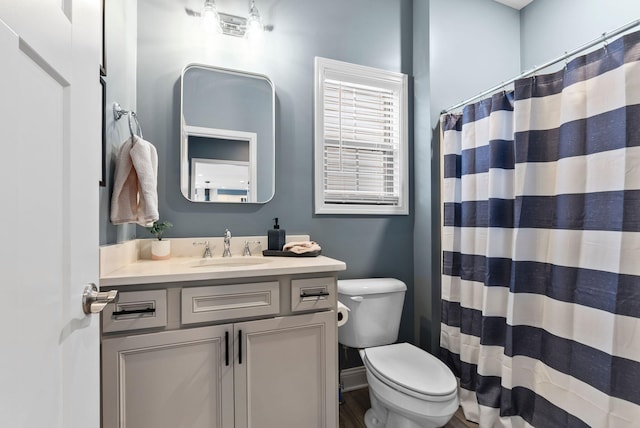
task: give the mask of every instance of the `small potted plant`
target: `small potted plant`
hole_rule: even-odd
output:
[[[161,222],[155,221],[152,226],[146,228],[157,238],[152,241],[151,250],[151,256],[152,260],[165,260],[170,258],[171,254],[170,240],[163,240],[163,236],[164,232],[173,226],[171,222],[165,221]]]

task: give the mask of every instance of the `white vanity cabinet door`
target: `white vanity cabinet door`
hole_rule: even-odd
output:
[[[103,388],[103,428],[175,428],[179,427],[202,428],[234,428],[232,339],[233,325],[226,325],[108,338],[102,340]],[[226,356],[227,336],[229,344],[228,360]]]
[[[309,314],[275,318],[234,324],[235,354],[235,416],[236,428],[274,428],[293,427],[316,428],[337,428],[337,365],[336,316],[334,310]]]

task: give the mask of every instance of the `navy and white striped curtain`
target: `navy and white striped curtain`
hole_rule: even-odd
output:
[[[571,61],[560,72],[516,81],[513,92],[499,94],[464,108],[463,114],[445,115],[441,118],[443,165],[442,293],[441,354],[460,380],[460,401],[466,416],[484,427],[640,427],[640,32],[624,36],[599,50]]]

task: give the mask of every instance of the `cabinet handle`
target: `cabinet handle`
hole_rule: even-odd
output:
[[[322,291],[312,292],[308,293],[304,291],[303,290],[300,294],[300,297],[304,298],[313,297],[319,297],[317,298],[328,296],[331,294],[327,291]]]
[[[239,354],[238,363],[241,364],[242,364],[242,330],[239,330],[238,335],[238,342]]]
[[[155,313],[156,309],[152,307],[148,308],[138,309],[132,310],[128,310],[124,309],[122,310],[113,312],[112,315],[115,316],[134,314],[151,313]]]
[[[229,366],[229,332],[227,331],[225,331],[225,365],[228,366]]]

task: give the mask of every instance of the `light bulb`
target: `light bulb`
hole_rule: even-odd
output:
[[[216,5],[214,0],[205,0],[201,15],[202,20],[205,31],[218,32],[220,28],[219,18]]]
[[[247,38],[252,39],[256,39],[260,38],[264,30],[263,29],[262,21],[258,10],[255,5],[255,1],[252,0],[250,8],[249,15],[247,21],[247,27],[246,34]]]

